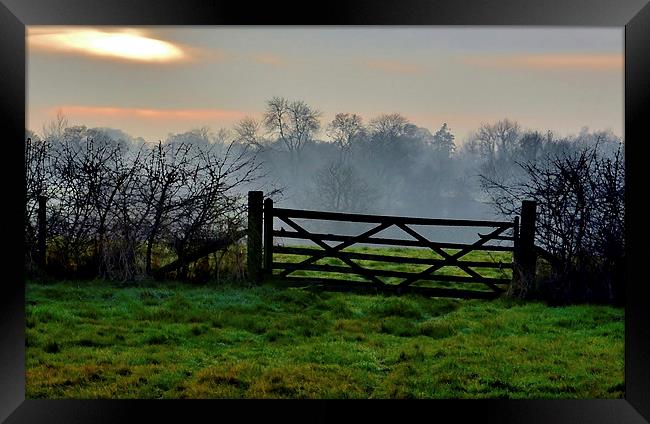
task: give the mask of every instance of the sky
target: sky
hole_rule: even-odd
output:
[[[27,128],[37,133],[61,111],[72,125],[116,128],[149,141],[164,140],[168,135],[202,127],[229,128],[246,116],[261,120],[266,101],[275,95],[303,101],[322,112],[322,128],[339,112],[358,113],[366,121],[382,113],[400,113],[417,125],[435,132],[445,121],[461,144],[481,123],[492,123],[504,118],[517,120],[524,129],[551,130],[561,136],[576,134],[585,126],[592,130],[610,130],[623,137],[624,109],[624,28],[554,27],[237,27],[203,26],[93,27],[29,26],[27,33]],[[324,130],[318,138],[327,139]]]

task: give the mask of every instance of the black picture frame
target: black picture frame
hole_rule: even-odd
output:
[[[647,190],[644,168],[646,144],[650,142],[646,122],[650,122],[650,5],[647,0],[454,0],[438,1],[412,0],[389,3],[369,0],[335,1],[324,3],[269,2],[262,4],[217,0],[82,0],[0,0],[0,125],[3,130],[2,167],[4,225],[0,225],[3,236],[2,272],[0,290],[0,419],[10,423],[35,422],[127,422],[145,419],[149,422],[175,420],[224,419],[232,413],[237,421],[277,419],[303,421],[402,419],[417,412],[425,420],[451,419],[455,421],[553,423],[650,423],[650,314],[644,310],[649,291],[642,275],[648,250],[646,218],[650,210],[643,198]],[[625,27],[626,245],[625,380],[625,398],[620,400],[444,400],[408,402],[342,401],[255,401],[251,404],[234,401],[222,402],[55,400],[25,400],[25,305],[23,259],[23,245],[22,206],[24,197],[22,145],[25,127],[25,25],[412,25],[485,25],[608,26]]]

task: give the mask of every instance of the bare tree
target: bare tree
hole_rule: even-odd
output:
[[[50,179],[49,152],[49,143],[40,139],[36,134],[29,133],[25,143],[25,161],[24,165],[25,177],[24,219],[25,231],[25,250],[28,266],[30,266],[32,259],[37,253],[37,217],[39,201],[39,196],[48,196],[48,183]]]
[[[266,128],[280,139],[293,156],[299,153],[304,144],[312,139],[313,135],[320,129],[320,122],[321,112],[308,106],[305,102],[300,100],[290,101],[281,97],[274,97],[267,102],[267,106],[263,121]]]
[[[164,144],[160,141],[149,153],[144,164],[145,180],[146,184],[141,188],[141,197],[146,209],[144,215],[150,217],[146,239],[145,270],[147,275],[152,275],[152,254],[154,245],[159,239],[161,233],[170,221],[170,213],[178,206],[176,202],[177,196],[181,191],[189,176],[186,168],[193,162],[191,145],[182,143],[174,144]]]
[[[623,282],[622,277],[624,250],[624,171],[622,154],[620,150],[611,157],[604,155],[596,144],[569,152],[548,155],[538,160],[518,163],[525,173],[525,177],[515,181],[496,180],[490,176],[482,176],[482,185],[489,194],[495,207],[508,217],[517,214],[520,201],[527,198],[536,200],[538,205],[536,243],[544,257],[552,264],[554,278],[547,285],[546,289],[555,300],[577,300],[620,301],[622,297]]]
[[[199,127],[183,133],[173,134],[169,134],[166,140],[166,144],[181,144],[201,146],[206,146],[210,144],[214,141],[215,136],[208,127]]]
[[[54,251],[60,255],[59,264],[64,268],[73,263],[73,271],[87,273],[97,269],[97,254],[101,248],[107,214],[115,192],[114,185],[118,183],[111,167],[120,151],[118,146],[101,139],[96,140],[85,127],[73,127],[65,129],[62,141],[52,143],[50,194],[50,216],[48,220],[48,232],[50,243],[55,246]]]
[[[319,206],[331,211],[344,211],[348,212],[353,211],[360,212],[368,210],[373,202],[377,197],[377,193],[355,170],[352,166],[340,161],[335,161],[326,165],[318,171],[314,177],[315,191],[315,201]]]
[[[529,131],[522,135],[519,141],[519,146],[523,160],[528,161],[535,161],[542,150],[544,139],[543,135],[538,131]]]
[[[106,239],[102,245],[101,255],[99,259],[101,264],[100,275],[113,279],[130,280],[142,272],[142,267],[138,265],[137,257],[139,249],[146,237],[145,224],[146,220],[145,209],[139,201],[140,189],[145,183],[143,168],[143,161],[147,153],[147,145],[142,145],[133,151],[124,151],[117,157],[113,170],[116,182],[108,215],[106,230]]]
[[[235,141],[244,145],[253,146],[258,149],[264,148],[264,140],[260,134],[261,128],[261,123],[250,117],[245,117],[236,124],[234,128],[235,136]]]
[[[251,183],[258,177],[257,173],[259,166],[245,149],[237,149],[235,143],[229,143],[223,155],[217,155],[210,149],[198,149],[195,159],[188,170],[190,178],[186,180],[182,195],[177,202],[177,206],[171,213],[173,219],[170,220],[169,233],[171,244],[179,259],[183,260],[190,253],[216,240],[230,240],[223,246],[226,247],[241,237],[241,230],[244,224],[245,209],[244,196],[238,189],[242,185]],[[187,267],[182,267],[181,277],[186,277]]]
[[[482,124],[478,130],[476,136],[483,154],[489,162],[499,159],[504,161],[511,158],[520,134],[520,128],[519,124],[508,119],[504,119],[492,124]]]
[[[208,241],[220,239],[224,248],[236,241],[236,234],[240,234],[245,208],[241,198],[246,186],[258,178],[256,156],[248,147],[228,141],[231,136],[227,130],[220,130],[215,134],[204,128],[170,136],[167,141],[153,144],[127,142],[111,137],[119,132],[75,126],[65,128],[59,133],[52,133],[53,141],[42,142],[33,134],[28,134],[25,150],[25,164],[27,197],[26,208],[26,241],[33,246],[35,235],[35,209],[39,195],[48,194],[48,222],[49,271],[58,271],[60,276],[89,277],[100,276],[114,278],[131,279],[143,271],[151,276],[154,250],[170,246],[181,261]]]
[[[332,121],[327,128],[326,133],[337,145],[342,151],[348,152],[355,139],[363,135],[365,132],[363,125],[361,116],[356,114],[344,113],[337,113]]]
[[[50,141],[61,140],[63,137],[66,128],[68,128],[68,119],[61,109],[57,110],[55,119],[43,125],[42,132],[43,130],[43,138]]]
[[[409,127],[409,120],[396,112],[391,114],[383,114],[370,120],[369,125],[370,134],[373,142],[383,144],[392,142],[408,133]]]

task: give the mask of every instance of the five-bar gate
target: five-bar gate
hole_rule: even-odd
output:
[[[280,208],[274,208],[272,199],[266,198],[261,208],[262,192],[249,192],[249,210],[259,216],[251,218],[249,211],[249,273],[254,279],[273,278],[289,285],[316,286],[332,290],[367,289],[400,293],[415,292],[435,296],[470,298],[493,298],[506,291],[512,280],[521,276],[526,264],[520,261],[529,257],[522,242],[529,237],[520,237],[519,216],[510,222],[500,221],[426,218],[340,213]],[[413,226],[473,227],[485,229],[477,233],[477,240],[472,243],[453,243],[430,240]],[[309,231],[303,223],[311,220],[333,221],[370,224],[371,228],[356,235],[328,234]],[[396,256],[345,250],[358,244],[425,248],[435,253],[434,257],[410,256]],[[512,259],[508,262],[488,260],[463,260],[472,251],[513,252]],[[512,277],[506,278],[487,277],[476,270],[483,268],[512,269]],[[416,264],[421,269],[405,271],[363,265],[361,261],[366,264]],[[274,241],[278,237],[284,239],[298,239],[312,242],[316,247],[275,245]],[[377,234],[396,227],[411,239],[386,238]],[[462,275],[440,274],[441,269],[451,267],[462,271]],[[318,272],[318,277],[297,276],[298,271]],[[522,232],[527,233],[534,223],[522,222]],[[534,205],[524,203],[524,213],[533,209],[532,221],[534,221]],[[281,229],[273,228],[274,219],[282,224]],[[328,278],[332,275],[352,276],[355,280],[341,277]],[[507,245],[489,244],[493,241],[506,241]],[[284,257],[284,261],[276,261],[274,255]],[[286,261],[289,256],[297,260]],[[523,213],[522,219],[531,214]],[[325,263],[321,260],[334,258]],[[447,287],[439,287],[441,282]]]

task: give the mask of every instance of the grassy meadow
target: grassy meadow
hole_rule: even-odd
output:
[[[558,307],[503,298],[491,301],[430,298],[414,295],[392,296],[316,291],[268,284],[256,287],[210,283],[201,286],[167,282],[124,283],[100,281],[28,282],[26,296],[27,398],[622,398],[624,393],[624,310],[608,306],[582,305]],[[502,277],[501,269],[480,270],[486,276]],[[400,255],[406,252],[371,249],[386,254]],[[275,257],[277,261],[300,260],[295,258]],[[426,250],[408,254],[429,255]],[[307,270],[305,276],[318,274]],[[353,249],[368,252],[368,248]],[[481,260],[470,256],[466,260]]]

